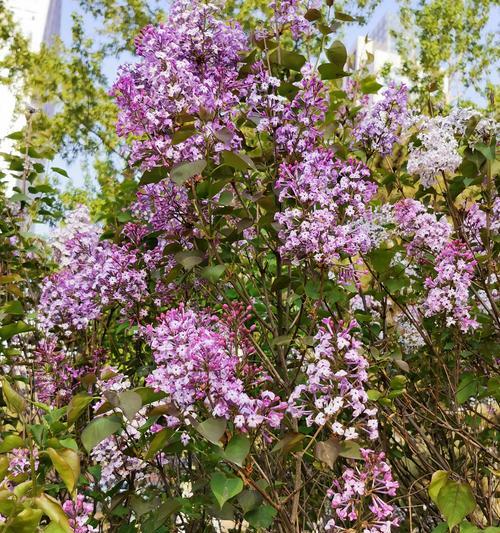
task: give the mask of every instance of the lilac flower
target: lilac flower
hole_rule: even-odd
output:
[[[367,434],[370,439],[376,439],[378,435],[378,423],[376,417],[377,410],[368,407],[368,399],[365,388],[368,377],[367,371],[368,362],[361,354],[361,342],[356,339],[352,331],[358,324],[354,321],[345,326],[341,323],[335,324],[332,319],[324,319],[315,339],[318,343],[311,358],[305,369],[307,379],[306,383],[297,386],[290,397],[288,411],[296,418],[306,417],[307,425],[328,425],[334,434],[349,440],[357,438],[360,431]]]
[[[333,153],[328,150],[317,150],[304,154],[304,160],[297,163],[282,165],[276,185],[281,202],[291,198],[299,207],[290,207],[275,215],[275,219],[281,226],[279,236],[282,241],[279,253],[295,262],[310,255],[316,262],[332,266],[339,259],[341,254],[354,255],[367,252],[372,247],[369,226],[372,216],[367,204],[373,197],[377,186],[368,180],[370,173],[365,165],[352,159],[346,162],[334,159]]]
[[[420,142],[419,147],[410,143],[407,168],[410,174],[419,175],[422,186],[426,188],[433,186],[436,182],[437,176],[441,173],[453,174],[461,163],[462,159],[458,151],[459,146],[455,137],[457,130],[461,124],[454,121],[454,115],[448,117],[441,117],[425,118],[417,137]]]
[[[425,285],[429,290],[424,305],[426,316],[433,316],[440,313],[446,313],[446,326],[456,324],[465,332],[471,329],[477,328],[479,324],[470,316],[469,291],[474,274],[475,261],[473,255],[464,243],[457,240],[448,243],[438,255],[435,262],[436,277],[426,279]]]
[[[235,342],[242,333],[229,330],[225,323],[216,317],[207,313],[196,313],[181,306],[161,315],[157,326],[146,326],[143,331],[151,346],[156,367],[147,379],[148,385],[167,393],[170,400],[179,410],[178,416],[171,415],[168,420],[169,425],[177,426],[184,422],[184,417],[192,413],[207,411],[213,416],[234,420],[237,427],[244,429],[252,429],[263,424],[272,427],[279,427],[286,405],[272,391],[262,390],[257,397],[250,396],[246,390],[247,386],[254,388],[257,383],[265,381],[269,378],[260,371],[255,375],[255,370],[242,360],[240,351],[245,349],[245,343]]]
[[[11,476],[16,476],[30,473],[34,476],[36,472],[31,472],[31,461],[30,450],[27,448],[15,448],[9,452],[9,460],[8,471]],[[38,450],[33,447],[34,463],[34,467],[36,471],[39,465],[38,456]]]
[[[91,526],[88,522],[94,512],[94,505],[86,500],[85,496],[81,494],[78,494],[75,500],[65,500],[62,507],[68,518],[69,523],[75,533],[91,533],[98,532],[99,528]]]
[[[383,98],[375,103],[372,107],[364,110],[360,114],[360,120],[353,130],[353,135],[356,140],[361,143],[371,152],[377,152],[383,156],[391,154],[393,149],[394,144],[400,141],[400,130],[405,127],[408,117],[407,103],[408,97],[408,92],[407,87],[402,83],[398,88],[395,83],[391,82],[383,94]]]
[[[68,240],[58,243],[58,251],[64,259],[64,268],[45,279],[39,305],[39,319],[41,328],[49,332],[58,326],[67,336],[72,329],[81,330],[86,328],[91,321],[100,318],[104,308],[110,305],[118,304],[127,309],[143,299],[146,292],[145,272],[137,269],[138,257],[136,252],[107,241],[99,241],[100,230],[96,227],[88,225],[87,220],[81,231],[67,232]],[[79,212],[79,223],[83,219]]]
[[[143,169],[169,165],[176,162],[203,158],[209,145],[217,152],[223,149],[237,148],[239,143],[231,117],[232,109],[237,105],[239,92],[244,86],[244,82],[238,79],[238,66],[240,62],[240,53],[247,48],[246,36],[236,24],[229,24],[217,19],[217,6],[199,1],[176,0],[171,7],[169,21],[157,27],[149,26],[143,29],[136,41],[137,54],[142,58],[138,63],[123,67],[112,90],[120,110],[118,119],[117,130],[120,136],[131,134],[138,137],[132,144],[131,163],[140,162]],[[188,115],[193,118],[196,132],[183,142],[173,143],[173,136]],[[234,137],[226,142],[216,138],[216,133],[223,128],[233,133]]]
[[[339,532],[363,523],[363,533],[390,533],[392,526],[398,527],[401,520],[396,516],[394,506],[384,501],[383,496],[396,496],[396,491],[399,485],[393,478],[389,464],[385,460],[385,454],[366,449],[360,449],[363,461],[360,466],[344,469],[341,479],[335,480],[332,488],[328,492],[334,512],[336,516],[327,523],[326,531]]]
[[[408,254],[418,257],[427,249],[435,253],[439,252],[448,242],[452,233],[452,228],[444,216],[438,219],[435,213],[430,213],[426,207],[418,201],[411,199],[403,199],[394,206],[394,216],[395,220],[398,225],[398,231],[402,236],[412,238],[406,247]]]

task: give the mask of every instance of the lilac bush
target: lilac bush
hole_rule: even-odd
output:
[[[27,306],[9,296],[2,304],[6,377],[1,378],[4,402],[0,467],[0,512],[7,531],[155,531],[222,531],[223,523],[232,531],[383,533],[495,527],[495,437],[493,429],[498,403],[498,243],[500,204],[494,182],[496,121],[466,108],[428,117],[412,106],[409,87],[392,81],[378,96],[375,78],[351,71],[345,48],[331,36],[347,15],[322,2],[272,1],[269,21],[249,36],[235,23],[224,20],[217,5],[202,1],[175,0],[165,23],[144,28],[136,38],[137,62],[122,67],[111,92],[119,108],[117,128],[130,164],[143,171],[134,202],[118,213],[112,224],[93,223],[88,208],[80,205],[50,239],[52,264],[36,294],[21,266],[6,283],[22,280]],[[8,234],[8,248],[16,247],[20,265],[30,265],[20,230]]]

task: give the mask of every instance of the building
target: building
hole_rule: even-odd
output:
[[[398,53],[396,40],[392,33],[402,31],[398,14],[392,11],[384,14],[371,29],[366,36],[358,36],[356,42],[354,52],[354,65],[355,69],[366,68],[370,74],[378,75],[388,66],[390,66],[390,78],[398,82],[409,82],[400,73],[402,62],[400,55]],[[444,78],[444,93],[446,98],[449,99],[450,95],[448,78]],[[380,98],[380,94],[374,97],[374,101]]]
[[[60,34],[62,0],[3,0],[5,7],[11,11],[21,31],[28,40],[31,51],[38,51],[43,43],[50,43],[55,36]],[[14,86],[0,85],[0,152],[9,152],[12,146],[12,142],[4,137],[8,134],[23,128],[25,121],[24,116],[16,114],[16,105],[17,101]],[[8,189],[12,189],[14,183],[8,183]]]
[[[366,67],[370,73],[377,74],[389,63],[394,70],[393,73],[397,72],[401,65],[401,58],[397,52],[395,40],[391,32],[400,26],[398,16],[393,13],[385,13],[379,20],[367,36],[358,36],[355,47],[354,54],[355,70]]]

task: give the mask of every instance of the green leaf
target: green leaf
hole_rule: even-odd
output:
[[[178,130],[173,134],[172,139],[172,145],[176,145],[181,143],[183,142],[192,136],[196,133],[196,130],[191,126],[187,126],[189,127],[184,127]]]
[[[245,514],[244,518],[248,521],[251,526],[257,528],[269,528],[271,525],[277,513],[276,509],[268,505],[263,505],[265,506],[260,506],[256,509],[249,512]]]
[[[250,168],[255,169],[255,165],[250,157],[243,153],[238,153],[226,150],[222,151],[222,158],[224,163],[233,168],[244,171]]]
[[[52,448],[48,448],[47,451],[56,470],[66,486],[70,494],[73,494],[76,488],[80,474],[80,463],[78,453],[73,450],[66,448],[60,450],[56,450]]]
[[[16,315],[22,315],[24,314],[24,310],[22,305],[20,301],[14,300],[13,300],[8,302],[1,307],[1,311],[2,311],[7,314]]]
[[[467,521],[463,521],[460,525],[460,533],[481,533],[482,530],[474,525]]]
[[[448,525],[444,522],[443,522],[439,524],[432,530],[432,533],[447,533],[448,531]]]
[[[354,22],[358,20],[357,18],[350,15],[346,13],[335,10],[335,19],[346,22]]]
[[[164,448],[173,434],[172,429],[168,428],[164,428],[155,434],[152,440],[148,450],[145,457],[147,460],[151,459],[155,456],[157,452]]]
[[[185,251],[181,252],[178,252],[174,257],[178,264],[181,264],[186,270],[190,270],[199,264],[204,260],[203,256],[198,252],[194,251]]]
[[[285,454],[291,451],[306,437],[303,433],[292,432],[287,434],[273,447],[272,452],[277,452],[279,451]]]
[[[173,181],[179,185],[183,184],[189,179],[196,175],[200,175],[207,165],[207,162],[202,159],[197,161],[179,163],[174,166],[171,171],[170,176]]]
[[[12,202],[21,202],[30,203],[30,197],[23,193],[15,193],[8,199]]]
[[[68,426],[71,426],[81,415],[92,401],[93,399],[91,396],[84,392],[82,392],[74,396],[70,401],[68,405],[67,418]]]
[[[362,94],[375,94],[381,89],[383,85],[377,82],[375,76],[371,75],[361,80],[360,86]]]
[[[390,264],[394,257],[396,252],[395,248],[390,249],[381,249],[375,250],[368,254],[367,256],[371,263],[375,271],[379,273],[385,273],[389,268]]]
[[[299,72],[305,63],[307,59],[299,53],[286,50],[280,47],[278,47],[269,53],[268,57],[270,62],[281,65],[292,70]]]
[[[235,435],[230,441],[225,449],[222,453],[223,457],[228,460],[236,464],[241,467],[243,466],[246,458],[250,450],[250,442],[248,438],[242,435]]]
[[[486,145],[483,143],[479,143],[475,145],[475,149],[479,151],[483,154],[485,158],[492,161],[495,160],[496,156],[495,146],[495,142],[494,142],[490,145]]]
[[[459,384],[457,389],[456,396],[457,403],[461,405],[467,401],[472,397],[478,395],[479,385],[477,378],[472,372],[466,372],[461,376]]]
[[[476,504],[471,487],[466,483],[447,480],[443,487],[439,491],[437,498],[437,505],[448,524],[450,530],[458,524],[469,514],[475,509]]]
[[[309,280],[306,284],[304,288],[305,294],[310,298],[314,300],[318,300],[320,297],[319,284],[318,282],[313,280]]]
[[[437,470],[439,471],[434,472],[432,476],[431,481],[428,488],[428,492],[431,499],[434,503],[437,503],[437,497],[440,490],[445,485],[448,480],[449,476],[448,472],[441,470]]]
[[[11,533],[32,533],[38,530],[38,526],[43,514],[41,510],[37,509],[29,508],[25,508],[10,521],[9,520],[9,525],[4,531]]]
[[[156,391],[150,387],[139,387],[134,389],[134,392],[138,394],[141,398],[142,404],[143,406],[157,401],[166,397],[166,393],[160,391]]]
[[[43,533],[64,533],[64,528],[59,525],[55,522],[51,522],[47,527],[43,529]]]
[[[155,167],[151,169],[144,172],[139,182],[140,187],[147,184],[156,183],[167,177],[167,170],[163,167]]]
[[[226,191],[222,192],[219,198],[218,202],[220,205],[227,206],[231,204],[233,200],[233,195],[231,191]]]
[[[208,266],[204,268],[201,272],[201,277],[208,280],[213,283],[216,283],[223,274],[226,268],[226,265],[215,265],[213,266]]]
[[[339,455],[341,448],[340,443],[335,439],[328,439],[328,440],[316,443],[314,450],[314,454],[317,459],[322,462],[326,464],[332,469]]]
[[[5,453],[10,451],[16,448],[25,448],[24,440],[20,436],[12,434],[8,434],[0,443],[0,453]]]
[[[23,397],[12,388],[12,387],[5,378],[1,380],[2,384],[2,391],[5,402],[9,410],[16,413],[21,414],[25,411],[26,403]]]
[[[68,177],[69,179],[69,176],[66,170],[62,168],[58,167],[51,167],[51,171],[52,170],[57,173],[65,177]]]
[[[255,490],[248,489],[240,493],[238,497],[238,502],[242,509],[244,513],[246,513],[251,510],[255,508],[262,502],[262,498],[260,494]]]
[[[319,9],[311,8],[309,9],[308,9],[304,15],[305,19],[311,22],[317,20],[321,18],[321,12]]]
[[[118,394],[119,406],[122,410],[128,420],[132,421],[137,413],[142,407],[142,400],[140,395],[133,391],[129,390],[126,390]]]
[[[204,437],[209,441],[216,445],[221,446],[220,439],[226,430],[227,422],[226,420],[221,418],[217,419],[213,418],[210,418],[194,426],[196,430]]]
[[[216,472],[211,476],[210,487],[221,509],[228,500],[237,495],[243,490],[243,481],[239,478],[233,476],[229,477],[220,472]]]
[[[342,70],[346,62],[347,58],[347,51],[343,43],[337,40],[333,42],[333,43],[326,51],[326,55],[330,63],[337,65]]]
[[[351,440],[347,440],[342,442],[341,441],[339,455],[345,458],[361,459],[360,446],[359,444]]]
[[[81,437],[82,443],[87,451],[89,452],[98,444],[103,440],[118,431],[121,427],[121,422],[120,418],[114,415],[102,417],[92,420],[88,426],[83,431]]]
[[[49,517],[51,521],[57,524],[61,528],[64,533],[74,533],[65,514],[59,502],[55,498],[43,493],[41,495],[33,499],[33,503]]]
[[[318,70],[321,76],[322,80],[329,80],[342,78],[350,75],[349,73],[344,71],[342,66],[336,64],[330,63],[326,63],[319,66]]]
[[[24,321],[19,321],[0,327],[0,338],[7,340],[11,338],[16,335],[27,332],[32,331],[34,328],[28,325]]]

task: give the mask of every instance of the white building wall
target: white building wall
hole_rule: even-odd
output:
[[[5,0],[6,8],[11,10],[20,30],[29,41],[30,49],[35,52],[39,50],[43,42],[49,42],[54,35],[58,35],[60,30],[61,8],[61,0]],[[25,123],[25,116],[16,116],[16,95],[14,87],[0,84],[0,152],[9,152],[12,148],[13,142],[4,138],[8,134],[22,129]],[[14,183],[8,183],[8,189],[12,189]],[[7,51],[0,49],[0,56]]]

